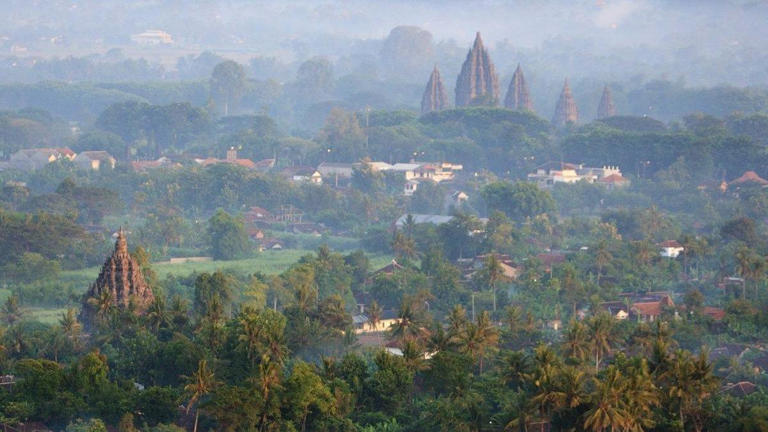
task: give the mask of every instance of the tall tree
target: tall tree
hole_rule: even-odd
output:
[[[224,116],[230,115],[230,111],[235,111],[244,92],[246,85],[246,78],[244,68],[239,64],[233,61],[229,60],[219,63],[214,68],[210,80],[210,92],[211,100],[219,106],[221,111]]]
[[[199,361],[198,367],[194,374],[186,378],[187,383],[184,387],[184,390],[187,394],[189,398],[187,404],[186,410],[188,414],[192,406],[195,405],[195,419],[193,432],[197,432],[199,413],[199,406],[200,400],[212,391],[217,385],[213,371],[209,369],[206,360],[203,359]]]

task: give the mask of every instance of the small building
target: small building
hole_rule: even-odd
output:
[[[148,30],[137,34],[131,35],[131,41],[137,44],[146,46],[163,45],[168,45],[174,43],[172,36],[168,33],[162,30]]]
[[[735,383],[729,383],[721,387],[721,392],[726,393],[732,396],[737,397],[744,397],[749,395],[757,391],[757,386],[749,381],[743,381]]]
[[[274,238],[266,238],[262,240],[259,246],[259,251],[272,250],[280,250],[285,249],[285,245],[280,239]]]
[[[685,248],[676,240],[668,240],[659,244],[660,249],[661,247],[660,256],[667,258],[677,258],[680,254],[684,252]]]
[[[380,332],[388,331],[390,327],[398,322],[397,312],[393,310],[384,310],[375,326],[371,323],[368,315],[363,311],[353,316],[353,324],[355,328],[355,333],[358,334]]]
[[[752,186],[763,187],[768,185],[768,180],[764,179],[757,174],[753,171],[746,171],[739,177],[735,179],[728,183],[728,187],[735,187]]]
[[[624,177],[621,174],[615,173],[608,176],[599,179],[598,183],[604,186],[608,189],[611,190],[625,187],[630,184],[629,180]]]
[[[131,164],[133,170],[138,172],[145,171],[150,169],[165,168],[174,168],[181,167],[181,164],[174,162],[168,158],[163,156],[155,160],[144,160],[132,161]]]
[[[212,165],[221,164],[225,163],[242,167],[251,170],[255,170],[257,167],[256,163],[249,159],[238,158],[237,151],[234,147],[230,147],[226,154],[226,159],[207,158],[203,159],[195,159],[195,162],[205,167]]]
[[[527,175],[528,180],[535,183],[542,188],[551,188],[558,184],[571,184],[580,182],[595,183],[611,188],[622,187],[630,183],[622,175],[620,169],[616,166],[590,167],[586,167],[582,164],[565,163],[561,162],[560,163],[550,162],[537,168],[535,172]]]
[[[411,179],[412,180],[406,180],[405,185],[404,183],[403,195],[406,196],[413,196],[419,185],[419,182]]]
[[[88,170],[98,170],[102,168],[114,169],[117,160],[106,151],[82,151],[72,161],[80,168]]]
[[[338,163],[324,162],[317,166],[316,172],[324,179],[326,183],[329,183],[336,187],[347,185],[353,176],[354,170],[360,166],[359,162],[355,164],[351,163]]]
[[[638,321],[643,322],[653,322],[659,318],[665,310],[665,309],[674,308],[675,304],[674,303],[669,295],[663,295],[660,299],[651,301],[639,301],[633,303],[630,309],[631,314],[637,317]]]
[[[22,149],[12,154],[8,162],[7,167],[11,169],[16,169],[26,171],[32,171],[40,169],[49,164],[62,159],[72,161],[76,155],[72,150],[66,147],[59,148],[44,148]]]
[[[415,224],[420,224],[429,223],[433,224],[438,225],[449,222],[453,220],[453,216],[440,215],[422,214],[410,214],[411,215]],[[404,226],[409,214],[404,214],[397,219],[394,224],[396,228],[401,228]]]

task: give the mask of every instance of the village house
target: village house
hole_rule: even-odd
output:
[[[162,30],[148,30],[137,34],[131,35],[131,41],[137,44],[146,46],[161,45],[169,45],[174,43],[172,36],[168,33]]]
[[[347,185],[353,176],[354,169],[361,165],[358,163],[338,163],[324,162],[317,166],[316,171],[326,183],[331,184],[336,187]]]
[[[668,293],[660,292],[652,292],[643,294],[625,293],[619,295],[624,300],[605,302],[601,303],[600,307],[606,311],[613,317],[618,320],[624,320],[631,318],[641,322],[653,322],[661,317],[663,313],[674,309],[675,305],[671,297]],[[675,310],[673,315],[678,316]]]
[[[98,170],[102,168],[114,169],[117,160],[106,151],[82,151],[72,161],[80,168],[88,170]]]
[[[72,161],[76,155],[72,150],[66,147],[60,148],[44,148],[22,149],[12,154],[8,162],[7,167],[11,169],[16,169],[24,171],[32,171],[40,169],[50,163],[63,159]]]
[[[257,167],[256,163],[249,159],[238,158],[237,151],[234,147],[230,147],[226,154],[226,159],[207,158],[203,159],[195,158],[195,162],[205,167],[212,165],[221,164],[223,163],[235,165],[251,170],[255,170]]]
[[[391,166],[389,170],[403,173],[406,181],[412,180],[417,181],[431,180],[437,183],[454,180],[456,172],[462,170],[463,166],[459,164],[455,164],[447,162],[433,163],[426,163],[410,162],[408,163],[397,163]]]
[[[596,183],[611,188],[623,187],[629,184],[628,180],[622,176],[620,169],[616,166],[604,166],[600,168],[594,167],[586,167],[582,164],[564,163],[556,163],[550,162],[537,168],[535,172],[527,175],[528,180],[535,183],[542,188],[552,188],[556,184],[560,183],[565,184],[571,184],[579,182]]]
[[[667,258],[677,258],[680,254],[684,252],[685,248],[676,240],[668,240],[659,244],[660,249],[661,247],[660,256]]]
[[[176,168],[181,167],[181,164],[175,162],[164,156],[162,156],[155,160],[142,160],[132,161],[131,164],[133,170],[138,172],[145,171],[150,169],[165,168],[169,168],[171,167]]]
[[[375,326],[370,322],[370,318],[365,312],[364,306],[359,312],[353,316],[353,324],[355,329],[355,333],[358,334],[381,332],[388,331],[391,326],[397,323],[398,319],[397,312],[393,310],[386,310],[382,311],[378,321]]]

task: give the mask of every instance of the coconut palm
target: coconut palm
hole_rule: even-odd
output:
[[[599,372],[600,359],[606,354],[610,352],[615,339],[614,328],[614,319],[606,312],[601,312],[591,318],[588,324],[588,332],[591,338],[593,352],[595,360],[595,370]]]
[[[166,303],[165,298],[161,296],[156,296],[147,311],[146,319],[151,328],[155,331],[155,333],[159,331],[159,328],[170,323],[171,318],[166,307]]]
[[[482,374],[485,355],[495,348],[498,342],[498,332],[491,322],[490,317],[487,311],[483,311],[475,323],[468,323],[463,330],[458,336],[459,347],[462,352],[469,355],[479,363],[479,370]]]
[[[184,390],[189,397],[186,410],[188,414],[190,409],[195,404],[195,419],[193,432],[197,432],[199,413],[199,404],[200,400],[214,389],[218,383],[215,380],[214,372],[209,370],[206,359],[199,360],[198,368],[190,377],[183,377],[187,380]]]
[[[590,349],[588,339],[588,327],[583,323],[574,319],[573,318],[566,332],[562,348],[565,355],[570,358],[578,360],[580,362],[584,361],[590,353]]]
[[[368,322],[372,330],[377,331],[378,329],[378,325],[381,319],[382,314],[382,310],[378,303],[374,299],[369,306],[367,312]]]
[[[589,397],[589,408],[584,415],[584,429],[596,432],[624,430],[630,424],[629,414],[624,403],[623,394],[625,390],[625,381],[620,371],[613,365],[607,368],[602,379],[592,378],[594,388]]]
[[[596,280],[598,288],[600,287],[600,282],[603,271],[606,265],[610,263],[613,257],[608,249],[607,245],[603,240],[598,244],[595,256],[595,263],[597,274],[597,280]]]
[[[493,304],[493,312],[495,313],[497,309],[496,300],[496,284],[504,277],[503,269],[499,260],[495,253],[489,253],[483,271],[486,277],[492,294]]]
[[[419,335],[419,328],[416,322],[416,316],[411,303],[407,301],[403,301],[400,307],[397,320],[390,326],[391,338],[402,341],[414,339]]]

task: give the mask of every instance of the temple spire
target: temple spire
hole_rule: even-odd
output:
[[[122,226],[121,225],[118,231],[117,238],[115,245],[115,251],[118,252],[122,252],[127,253],[127,244]]]
[[[564,85],[557,104],[552,122],[557,127],[561,127],[566,125],[569,123],[578,123],[578,110],[569,85],[568,79],[566,77]]]
[[[456,98],[455,102],[457,107],[473,105],[487,105],[496,106],[499,100],[499,86],[498,77],[493,64],[487,51],[484,47],[480,33],[478,32],[472,47],[468,53],[457,80],[455,92]]]
[[[435,65],[428,82],[422,98],[421,109],[422,114],[423,114],[433,111],[439,111],[448,108],[448,98],[437,65]]]
[[[506,108],[516,110],[526,110],[533,111],[533,107],[525,79],[520,65],[518,64],[511,81],[505,98],[504,105]]]
[[[597,118],[599,119],[611,117],[616,115],[616,111],[615,106],[612,99],[612,95],[609,86],[605,85],[599,105],[597,113]]]

